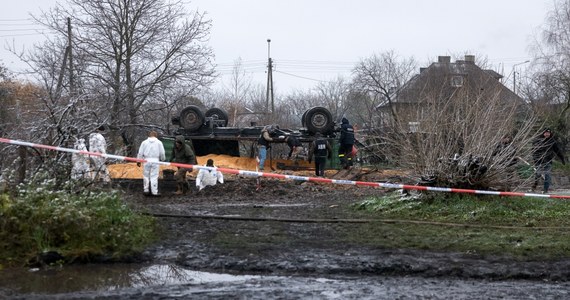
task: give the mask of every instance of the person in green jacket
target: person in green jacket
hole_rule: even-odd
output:
[[[184,136],[178,135],[175,139],[175,144],[172,149],[171,162],[183,164],[195,165],[197,162],[195,154],[191,146],[186,143]],[[177,190],[174,195],[180,195],[185,194],[189,190],[189,186],[186,180],[186,172],[192,172],[193,169],[190,167],[179,167],[175,174],[175,178],[177,182]]]

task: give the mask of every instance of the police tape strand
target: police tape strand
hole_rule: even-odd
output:
[[[388,189],[396,189],[426,191],[486,195],[509,196],[532,197],[570,199],[570,195],[541,194],[516,192],[466,189],[442,187],[385,183],[346,180],[330,179],[318,177],[313,177],[290,175],[243,170],[215,167],[166,162],[150,162],[144,159],[85,151],[81,150],[32,143],[4,138],[0,138],[0,142],[9,144],[49,150],[95,156],[124,161],[148,163],[186,168],[217,170],[223,173],[254,177],[264,177],[302,181],[325,183],[387,188]]]

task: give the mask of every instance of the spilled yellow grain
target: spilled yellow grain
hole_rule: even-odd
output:
[[[197,158],[199,165],[205,165],[208,159],[213,159],[216,166],[222,168],[256,171],[257,165],[257,161],[255,158],[241,157],[237,157],[225,155],[209,154],[211,155],[201,156]],[[136,163],[125,163],[121,164],[112,164],[108,166],[108,168],[112,178],[129,179],[142,179],[143,166],[137,167]],[[292,161],[282,160],[280,159],[271,161],[271,164],[275,170],[279,162],[287,165],[291,165]],[[176,171],[178,167],[170,166],[165,166],[161,165],[160,170],[159,177],[163,178],[163,171],[168,169],[171,170]],[[305,167],[312,167],[312,165],[305,161],[299,161],[297,165]],[[270,171],[270,160],[268,159],[265,164],[265,171]],[[195,176],[199,171],[195,170],[189,176]]]

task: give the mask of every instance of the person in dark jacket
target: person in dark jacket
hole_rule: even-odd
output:
[[[292,157],[295,160],[297,160],[299,155],[303,150],[303,148],[302,144],[298,138],[294,136],[287,136],[285,140],[290,149],[287,160],[288,159],[289,161]]]
[[[186,143],[184,136],[178,135],[175,139],[175,144],[172,149],[171,162],[183,164],[193,165],[197,164],[196,156],[191,146]],[[189,190],[189,186],[186,180],[186,172],[192,172],[192,168],[179,167],[175,174],[175,178],[177,182],[177,191],[174,193],[177,195],[181,195],[185,193]]]
[[[354,136],[354,131],[353,127],[346,118],[342,118],[339,142],[339,146],[338,155],[341,165],[344,169],[348,169],[352,164],[352,151],[355,139]]]
[[[276,136],[279,131],[279,125],[267,125],[262,129],[261,134],[257,140],[258,150],[258,161],[259,171],[263,171],[265,162],[267,158],[267,152],[271,147],[271,143],[275,141],[281,141],[285,139],[285,135]]]
[[[263,172],[264,168],[265,161],[267,157],[267,150],[268,150],[273,139],[270,135],[270,126],[265,126],[262,130],[260,136],[257,141],[258,145],[258,152],[259,170]]]
[[[555,139],[551,130],[549,129],[545,129],[542,134],[533,141],[533,152],[532,152],[535,170],[535,179],[533,187],[533,190],[537,188],[540,179],[543,175],[544,180],[543,193],[548,193],[551,182],[552,161],[556,155],[564,165],[565,163],[565,156]]]
[[[322,137],[321,133],[316,132],[315,136],[315,140],[312,142],[309,153],[308,161],[311,162],[314,155],[315,161],[315,172],[316,176],[324,177],[325,173],[324,174],[327,157],[328,159],[332,159],[332,149],[329,143],[326,139]]]

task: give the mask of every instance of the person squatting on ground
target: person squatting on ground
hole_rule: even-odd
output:
[[[165,150],[162,142],[157,137],[157,131],[150,131],[146,140],[141,143],[138,153],[137,158],[146,160],[147,161],[144,165],[143,170],[143,191],[145,195],[159,196],[158,187],[158,181],[160,165],[155,162],[165,161]],[[137,161],[137,166],[140,167],[141,163]]]
[[[90,173],[89,158],[86,154],[74,153],[72,155],[72,163],[71,178],[77,180],[86,179],[91,178]],[[74,144],[74,149],[81,151],[87,151],[87,148],[85,144],[85,139],[79,138]]]
[[[294,136],[287,136],[285,140],[290,149],[287,160],[293,158],[294,160],[298,160],[298,158],[299,154],[303,151],[303,147],[302,144],[298,138]]]
[[[183,135],[179,135],[175,137],[175,144],[172,150],[171,162],[183,164],[193,165],[197,164],[196,156],[191,146],[186,143]],[[189,189],[189,185],[186,179],[186,172],[192,172],[192,168],[179,167],[175,174],[175,178],[177,182],[177,189],[174,195],[181,195],[186,193]]]
[[[354,134],[354,130],[352,125],[350,125],[348,119],[343,117],[341,122],[341,126],[339,142],[339,146],[338,155],[340,162],[341,166],[345,169],[347,169],[353,165],[352,158],[352,154],[353,146],[355,141]]]
[[[537,137],[533,142],[533,150],[532,154],[535,168],[535,178],[533,186],[533,190],[537,188],[540,179],[542,176],[544,180],[543,189],[543,193],[548,193],[551,182],[551,178],[552,162],[555,156],[556,155],[564,165],[566,163],[564,155],[560,147],[553,136],[553,134],[550,129],[545,129],[542,134]]]
[[[107,183],[111,181],[109,172],[106,166],[106,158],[99,156],[90,156],[92,171],[93,179],[97,181],[103,181]],[[103,126],[98,127],[96,132],[91,133],[89,137],[89,152],[99,153],[106,154],[106,147],[107,149],[106,140],[102,134],[106,128]]]
[[[196,185],[200,191],[207,186],[214,186],[217,182],[224,183],[224,179],[222,173],[215,169],[200,169],[196,178]],[[208,159],[205,166],[215,168],[213,159]]]
[[[312,143],[310,148],[308,160],[310,164],[314,154],[315,164],[315,176],[325,177],[325,166],[328,157],[329,161],[332,157],[332,149],[329,143],[326,139],[322,137],[321,133],[317,132],[315,135],[315,139]]]

